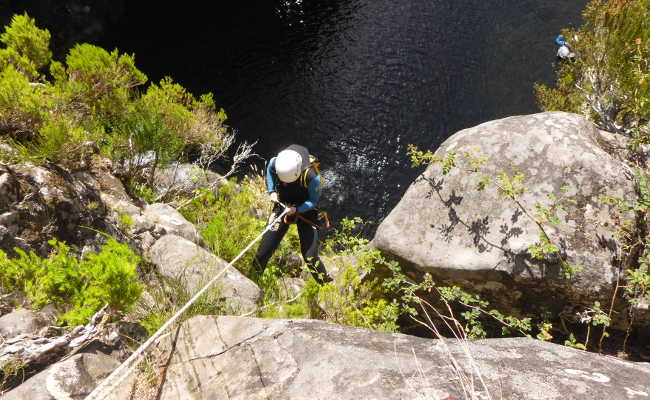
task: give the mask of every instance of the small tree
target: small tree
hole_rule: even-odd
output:
[[[4,33],[0,34],[0,41],[7,47],[0,50],[0,71],[11,64],[18,71],[29,79],[34,79],[38,77],[38,70],[49,64],[51,60],[52,54],[49,48],[50,36],[50,31],[37,28],[34,20],[25,13],[24,15],[14,15],[9,26],[6,27]]]
[[[128,183],[152,183],[157,169],[174,161],[185,161],[190,154],[197,155],[200,165],[207,167],[218,159],[223,159],[234,143],[234,133],[225,125],[226,113],[216,107],[211,93],[195,96],[168,77],[141,90],[147,80],[147,76],[136,67],[134,55],[121,53],[116,49],[110,52],[90,44],[77,44],[71,49],[63,62],[52,61],[49,49],[50,32],[36,27],[34,20],[26,15],[15,15],[0,39],[7,47],[0,49],[0,140],[18,150],[18,155],[14,152],[1,152],[0,158],[5,161],[56,162],[75,168],[86,165],[80,161],[87,148],[96,148],[113,160],[118,168],[115,172]],[[253,155],[250,144],[239,144],[232,159],[232,168],[228,175],[235,172],[244,160]],[[51,80],[37,72],[49,64]]]
[[[143,84],[147,81],[147,76],[136,68],[133,55],[120,54],[117,49],[109,52],[99,47],[89,44],[78,44],[72,48],[67,56],[65,65],[59,62],[53,62],[50,69],[60,96],[60,102],[67,112],[76,114],[80,124],[86,125],[90,129],[95,126],[110,127],[118,121],[123,113],[127,112],[134,95],[132,89]]]
[[[42,87],[31,85],[28,78],[16,69],[12,63],[0,70],[0,137],[6,135],[19,142],[23,142],[34,139],[47,115],[48,102],[44,96]]]

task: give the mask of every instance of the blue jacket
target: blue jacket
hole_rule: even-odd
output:
[[[297,206],[297,212],[304,213],[316,207],[319,201],[321,192],[320,175],[315,175],[309,182],[307,190],[308,196],[307,200]],[[266,181],[268,192],[271,193],[276,191],[281,195],[281,187],[278,188],[279,180],[275,171],[275,165],[276,157],[273,157],[268,164],[266,172]],[[300,182],[294,182],[288,185],[300,185]]]

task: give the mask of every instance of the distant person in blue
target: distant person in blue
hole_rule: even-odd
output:
[[[558,60],[569,60],[573,61],[575,55],[570,50],[564,36],[560,34],[555,39],[555,43],[559,46],[557,52],[557,56]]]
[[[315,280],[321,284],[331,281],[319,257],[318,251],[319,243],[319,233],[317,227],[305,221],[318,221],[318,216],[315,208],[319,202],[321,191],[321,178],[318,169],[312,165],[308,149],[303,146],[292,144],[270,160],[266,172],[266,183],[270,199],[275,205],[269,219],[270,224],[285,210],[281,203],[291,208],[288,217],[295,216],[300,241],[301,253]],[[262,274],[270,258],[289,228],[289,223],[284,220],[274,224],[264,235],[254,261],[254,267],[258,273]]]

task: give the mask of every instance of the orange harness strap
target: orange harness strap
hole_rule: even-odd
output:
[[[285,214],[283,219],[284,223],[289,224],[293,224],[297,223],[298,219],[299,219],[315,227],[320,230],[326,230],[330,229],[331,225],[329,217],[326,211],[320,210],[321,209],[316,209],[318,212],[318,216],[325,220],[324,225],[319,225],[319,224],[307,218],[300,214],[295,214],[291,216]]]

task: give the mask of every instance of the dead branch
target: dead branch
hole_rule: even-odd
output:
[[[43,328],[36,334],[23,334],[7,340],[0,344],[0,369],[6,365],[20,365],[24,367],[41,364],[49,363],[68,353],[73,352],[93,340],[106,334],[106,326],[110,318],[107,304],[92,317],[88,324],[76,327],[71,331],[62,335],[64,328],[51,326]]]

